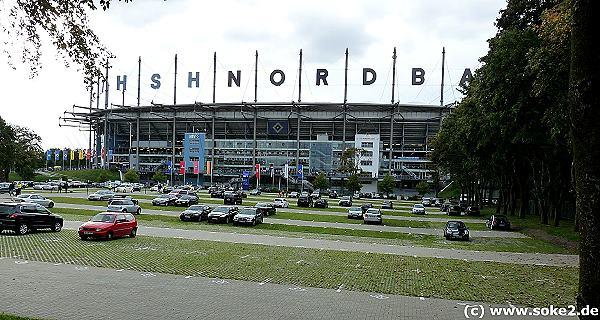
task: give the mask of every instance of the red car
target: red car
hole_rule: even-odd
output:
[[[126,236],[135,237],[137,232],[137,222],[134,216],[128,213],[110,212],[103,212],[96,215],[79,227],[78,232],[81,239],[86,240],[89,238],[99,238],[109,240],[118,237]]]

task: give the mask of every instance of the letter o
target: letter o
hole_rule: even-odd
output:
[[[285,74],[282,70],[276,69],[277,70],[273,70],[270,75],[270,81],[273,85],[278,86],[282,85],[284,83],[285,79]],[[275,75],[278,74],[280,75],[280,79],[279,81],[275,81]]]

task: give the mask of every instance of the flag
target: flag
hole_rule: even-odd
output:
[[[211,161],[207,161],[206,164],[206,174],[212,174],[212,163]]]
[[[92,155],[92,153],[90,149],[87,149],[86,156],[86,160],[90,160]]]
[[[58,161],[60,158],[60,150],[56,149],[55,152],[55,161]]]
[[[195,174],[199,174],[199,161],[193,161],[193,171],[194,169],[193,173]]]
[[[181,174],[185,174],[186,170],[186,165],[185,161],[180,161],[180,165],[179,172]]]
[[[260,179],[260,164],[255,164],[255,171],[256,177],[259,181]]]
[[[270,171],[270,175],[273,179],[274,175],[274,169],[273,164],[270,164],[269,167]]]
[[[114,150],[110,149],[108,151],[108,159],[109,161],[112,160],[113,156],[113,151]]]
[[[284,167],[284,178],[287,179],[288,179],[289,171],[289,166],[287,162]]]
[[[75,150],[71,149],[70,152],[70,160],[74,160],[75,158]]]
[[[173,164],[172,163],[170,159],[168,162],[167,160],[167,169],[169,174],[171,173]]]
[[[68,160],[68,154],[69,156],[68,149],[65,149],[63,152],[63,160]]]
[[[303,166],[302,164],[298,164],[298,169],[297,171],[298,177],[302,179],[303,177]]]
[[[104,147],[102,147],[101,152],[101,156],[103,160],[106,156],[106,151]]]
[[[79,160],[83,160],[84,158],[84,154],[83,149],[79,149],[78,152],[78,158]]]
[[[51,156],[52,152],[51,150],[47,150],[46,155],[47,162],[48,161],[50,161],[52,156],[52,154]]]

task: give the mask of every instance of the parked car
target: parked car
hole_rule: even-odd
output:
[[[448,240],[457,239],[469,241],[469,230],[467,226],[461,221],[447,221],[444,231],[444,237]]]
[[[290,198],[298,198],[299,194],[297,193],[299,192],[293,191],[289,193],[288,196]]]
[[[262,194],[260,193],[262,192],[258,189],[254,189],[250,191],[249,194],[255,196]]]
[[[184,206],[188,207],[192,205],[194,205],[198,203],[198,197],[193,195],[182,195],[174,202],[175,206]]]
[[[89,195],[88,196],[88,200],[91,201],[107,201],[111,199],[116,194],[112,191],[108,190],[100,190],[96,192]]]
[[[208,215],[211,211],[211,208],[207,205],[203,205],[195,204],[197,205],[192,205],[185,210],[180,214],[180,220],[183,221],[201,221],[206,220],[208,219]]]
[[[436,207],[441,207],[444,202],[444,199],[439,198],[435,198],[434,201],[433,205]]]
[[[355,192],[352,197],[354,199],[360,199],[362,198],[362,194],[359,192]]]
[[[167,206],[174,205],[174,204],[177,199],[177,197],[172,195],[166,194],[162,194],[152,200],[152,205],[155,206]]]
[[[352,205],[352,198],[349,196],[342,196],[342,198],[338,201],[338,205],[342,207],[351,207]]]
[[[504,215],[493,215],[486,221],[486,226],[492,230],[497,229],[510,230],[511,228],[511,224],[507,217]]]
[[[364,214],[368,209],[373,208],[373,204],[371,203],[366,203],[361,206],[361,207],[363,211]]]
[[[318,198],[313,202],[313,207],[316,208],[328,208],[328,201],[326,199]]]
[[[466,215],[473,216],[480,216],[480,211],[479,207],[473,206],[469,206],[465,211]]]
[[[11,183],[6,182],[2,182],[1,184],[0,182],[0,194],[5,193],[9,193],[10,191],[10,189]]]
[[[382,218],[381,210],[376,208],[369,208],[363,215],[363,220],[365,224],[372,223],[382,224],[383,221]]]
[[[276,207],[283,208],[287,208],[289,207],[289,203],[286,199],[282,198],[275,198],[273,201],[273,205]]]
[[[422,203],[422,205],[427,207],[432,205],[431,203],[431,199],[429,198],[422,198],[421,205]]]
[[[194,195],[196,194],[192,191],[185,189],[176,189],[168,193],[170,194],[168,195],[172,195],[178,197],[178,198],[182,196],[183,195]]]
[[[313,205],[313,201],[311,197],[307,195],[302,195],[298,197],[297,204],[298,207],[310,207]]]
[[[276,209],[274,205],[275,204],[263,202],[261,203],[257,203],[254,207],[258,209],[260,213],[264,216],[275,215],[276,213]]]
[[[118,193],[132,193],[133,191],[133,185],[129,184],[122,184],[114,188],[114,191]]]
[[[450,206],[452,205],[451,202],[447,201],[446,201],[442,203],[440,207],[440,211],[444,211],[443,212],[447,211]]]
[[[53,208],[55,203],[51,200],[44,197],[40,195],[34,194],[23,194],[16,197],[22,200],[22,202],[36,203],[41,205],[47,208]]]
[[[238,213],[238,209],[234,206],[229,206],[224,205],[214,208],[208,215],[208,223],[217,223],[222,222],[227,224],[232,221],[234,216]]]
[[[329,194],[329,198],[331,199],[335,199],[338,198],[338,194],[337,191],[331,191]]]
[[[114,194],[112,198],[108,200],[108,204],[113,201],[116,200],[130,200],[135,204],[139,204],[139,201],[135,199],[133,199],[130,195],[124,194]]]
[[[314,199],[320,198],[320,191],[314,190],[316,191],[311,192],[313,193],[309,195]]]
[[[213,190],[211,191],[210,192],[210,197],[213,198],[223,198],[224,192],[223,190]]]
[[[414,204],[411,212],[413,213],[411,214],[422,214],[422,215],[426,214],[426,212],[425,207],[421,204]]]
[[[36,203],[0,203],[0,233],[4,230],[11,230],[20,235],[23,235],[36,230],[49,228],[53,231],[57,232],[61,230],[63,225],[63,219],[60,215],[52,214],[48,209],[41,205]]]
[[[259,209],[255,207],[244,207],[234,216],[233,221],[233,225],[242,224],[247,224],[256,225],[263,222],[263,215]]]
[[[162,188],[162,193],[164,194],[168,194],[173,191],[175,190],[173,189],[175,188],[166,186]]]
[[[242,197],[240,193],[232,191],[225,191],[223,195],[223,200],[225,205],[242,204]]]
[[[97,214],[88,221],[81,225],[78,230],[78,234],[82,240],[86,240],[89,238],[100,238],[108,240],[119,237],[128,236],[134,238],[137,233],[137,222],[134,216],[128,213],[105,212]]]
[[[447,211],[446,211],[448,216],[460,216],[462,211],[462,210],[461,206],[456,205],[452,205],[448,207]]]
[[[388,200],[384,200],[382,204],[382,209],[393,209],[393,205],[392,201]]]
[[[132,201],[128,199],[122,199],[124,200],[118,199],[120,200],[114,200],[108,205],[107,210],[109,212],[124,212],[136,214],[141,214],[141,207]]]
[[[348,215],[347,213],[348,218],[352,219],[354,218],[358,219],[363,217],[363,212],[361,207],[350,207],[348,210]]]

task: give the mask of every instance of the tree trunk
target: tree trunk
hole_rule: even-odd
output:
[[[577,298],[578,309],[588,305],[592,308],[600,308],[600,273],[597,268],[600,264],[600,126],[600,88],[597,83],[600,79],[600,52],[597,48],[597,34],[594,30],[600,30],[600,1],[594,0],[572,0],[572,27],[570,89],[570,101],[571,133],[573,152],[573,160],[575,173],[576,209],[578,215],[580,231],[580,239],[579,252],[580,260],[579,277],[579,292]],[[591,316],[580,316],[581,320],[596,318]]]

